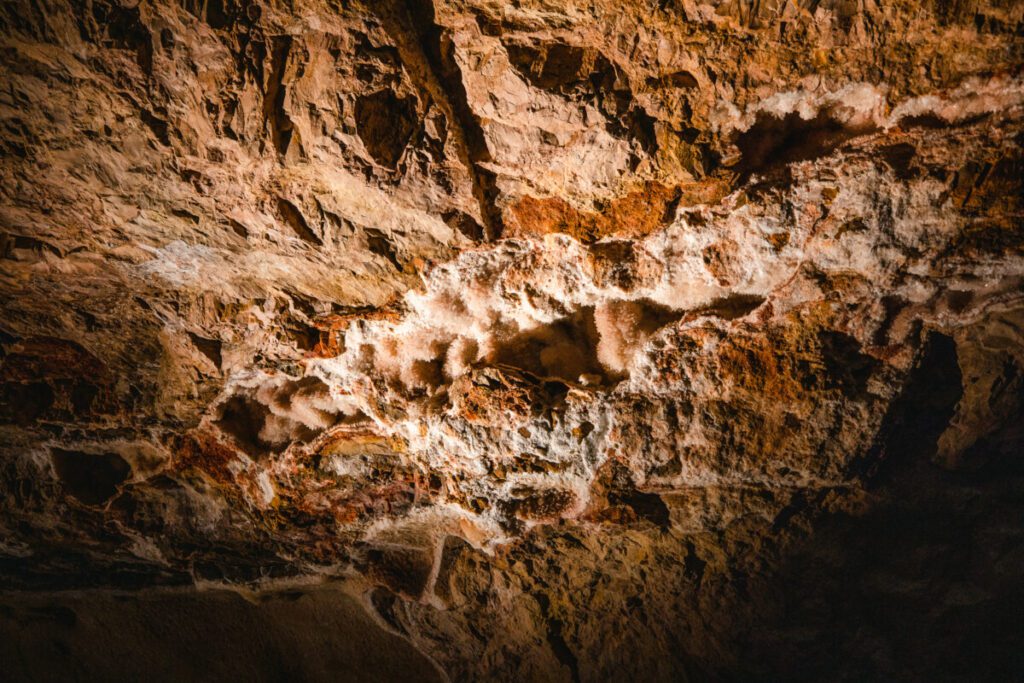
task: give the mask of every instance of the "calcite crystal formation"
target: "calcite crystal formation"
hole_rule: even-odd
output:
[[[1024,672],[1024,95],[1024,5],[1014,0],[619,0],[253,0],[9,0],[0,9],[0,571],[5,658],[52,672],[136,676],[94,661],[88,647],[118,622],[143,632],[167,616],[285,623],[307,679],[366,677],[466,680],[1012,680]],[[319,621],[373,636],[365,647],[402,653],[393,660],[294,632]],[[284,663],[236,655],[251,676],[273,678]],[[36,639],[51,630],[78,631],[49,655]],[[258,618],[223,593],[226,588],[267,606]],[[127,617],[110,591],[143,601]],[[145,641],[155,663],[173,650]]]

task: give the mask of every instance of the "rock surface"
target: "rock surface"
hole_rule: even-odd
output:
[[[205,680],[243,680],[425,681],[443,681],[441,673],[406,641],[376,624],[354,595],[327,587],[307,587],[302,589],[248,597],[226,590],[199,592],[177,589],[130,593],[105,590],[79,594],[25,593],[7,599],[0,615],[0,648],[7,680],[137,680],[160,681]]]
[[[393,0],[376,1],[15,0],[0,8],[0,582],[5,633],[45,612],[39,633],[61,630],[60,614],[89,615],[67,639],[79,659],[112,618],[146,629],[167,609],[253,624],[332,619],[356,604],[314,583],[343,580],[383,631],[368,647],[402,652],[394,663],[317,638],[281,637],[278,646],[339,651],[295,675],[317,681],[339,669],[457,680],[1010,680],[1024,675],[1024,195],[1024,6],[1011,0],[776,2]],[[232,588],[277,604],[286,585],[308,606],[248,612],[215,589]],[[118,617],[109,589],[172,605]],[[231,631],[213,631],[242,662],[247,651]],[[86,668],[81,675],[133,676],[128,670]],[[171,650],[140,639],[156,663]],[[254,677],[277,675],[270,659]]]

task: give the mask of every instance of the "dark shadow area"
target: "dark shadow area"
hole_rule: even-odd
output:
[[[294,232],[296,236],[304,241],[317,246],[322,246],[323,242],[321,238],[310,226],[308,222],[298,207],[293,203],[283,198],[279,198],[278,203],[278,207],[281,218]]]
[[[586,307],[561,320],[513,335],[497,342],[488,362],[505,365],[529,372],[539,377],[551,377],[575,383],[581,374],[592,374],[603,375],[603,369],[597,359],[596,348],[598,333],[594,321],[594,307]]]
[[[5,681],[440,681],[440,676],[430,662],[404,639],[382,630],[352,596],[332,588],[305,588],[300,592],[282,592],[257,596],[254,602],[228,591],[154,590],[130,594],[101,591],[39,595],[0,595],[0,657]]]
[[[884,419],[876,441],[863,460],[857,461],[854,468],[860,475],[870,477],[875,484],[881,484],[899,467],[920,459],[929,459],[934,455],[939,437],[948,425],[963,394],[961,371],[958,362],[956,344],[949,336],[933,332],[929,337],[922,355],[912,372],[901,396],[894,401]]]
[[[50,409],[54,402],[54,393],[51,387],[45,382],[30,382],[26,383],[0,383],[0,424],[32,425]]]
[[[847,334],[831,330],[824,330],[819,335],[822,359],[826,369],[824,386],[841,390],[845,394],[853,398],[862,399],[868,395],[868,381],[878,371],[880,363],[877,359],[864,353],[860,344],[855,338]],[[946,363],[949,359],[946,355],[933,360],[928,357],[929,364]],[[955,347],[952,358],[955,369]],[[945,417],[947,421],[950,414]]]
[[[394,0],[395,7],[404,7],[403,28],[413,32],[433,75],[442,86],[455,119],[452,123],[465,148],[467,166],[472,178],[473,193],[479,204],[484,236],[488,240],[498,239],[504,230],[501,211],[496,204],[498,196],[497,178],[494,172],[487,169],[481,164],[493,161],[480,121],[470,105],[459,64],[455,58],[454,44],[447,30],[438,23],[434,3],[430,0]]]
[[[1024,535],[1024,450],[992,449],[977,469],[950,471],[933,464],[938,442],[963,394],[956,343],[948,336],[933,333],[905,388],[887,416],[864,469],[874,485],[870,507],[864,515],[825,514],[814,522],[814,533],[789,550],[761,600],[774,606],[741,643],[749,655],[744,665],[750,675],[763,679],[799,681],[1015,681],[1024,675]],[[1024,415],[1015,414],[994,427],[988,438],[994,443],[1020,437],[1017,423]]]
[[[827,516],[816,523],[815,534],[789,555],[772,584],[777,609],[761,628],[751,631],[747,667],[759,676],[794,681],[1020,681],[1024,672],[1024,584],[1019,580],[1024,563],[1024,470],[1021,456],[994,462],[981,473],[944,473],[921,456],[903,450],[900,464],[877,492],[882,501],[864,516]],[[934,448],[934,442],[916,442],[900,434],[899,441]]]
[[[310,405],[306,406],[317,414],[323,426],[334,424],[339,415],[316,408],[318,399],[326,394],[327,388],[320,379],[311,376],[283,383],[264,397],[269,403],[261,403],[253,389],[241,392],[230,397],[218,406],[215,424],[225,433],[232,437],[240,448],[253,457],[260,458],[275,448],[282,448],[293,440],[307,442],[316,436],[320,430],[288,417],[293,414],[294,405],[303,402]],[[266,429],[272,420],[274,424],[270,432]]]
[[[270,414],[268,408],[246,395],[238,395],[228,398],[219,408],[219,416],[215,423],[221,430],[233,437],[238,445],[251,456],[258,456],[266,453],[268,446],[259,436],[266,419]]]
[[[99,505],[107,501],[117,493],[118,486],[126,480],[131,472],[131,467],[123,458],[114,453],[95,454],[54,448],[50,453],[55,472],[66,492],[83,503],[89,505]]]
[[[524,370],[540,377],[547,377],[575,384],[582,375],[593,375],[603,380],[618,381],[624,379],[625,374],[605,365],[599,357],[598,346],[602,344],[611,349],[608,353],[616,357],[624,357],[659,329],[684,317],[684,311],[677,311],[648,300],[611,302],[598,312],[593,306],[584,307],[560,320],[512,335],[497,342],[487,362],[501,364]]]
[[[367,150],[377,163],[390,169],[395,169],[418,124],[415,102],[411,97],[399,98],[390,90],[383,90],[358,97],[355,103],[355,115],[358,134]]]
[[[735,143],[741,153],[741,158],[734,168],[740,175],[740,182],[745,182],[752,174],[764,172],[790,163],[815,159],[829,154],[844,142],[869,131],[869,128],[850,128],[822,111],[814,119],[806,120],[794,112],[780,118],[770,114],[760,113],[752,126],[737,136]]]
[[[742,317],[755,310],[765,302],[765,296],[738,293],[716,299],[702,308],[695,310],[696,314],[713,315],[727,320],[731,320]]]

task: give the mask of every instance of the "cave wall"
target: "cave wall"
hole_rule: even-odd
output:
[[[186,622],[204,611],[262,632],[273,646],[317,651],[301,678],[322,680],[351,659],[353,670],[400,675],[376,650],[401,651],[402,663],[457,680],[1009,680],[1024,675],[1021,585],[1024,550],[1024,287],[1022,184],[1024,7],[1015,1],[621,2],[106,0],[12,0],[0,8],[0,601],[21,678],[59,642],[50,675],[131,677],[87,653],[123,617],[154,668],[173,651],[141,634],[170,611]],[[376,640],[355,652],[345,629],[332,641],[273,624],[338,619],[372,620]],[[240,663],[252,648],[229,629],[208,634]],[[275,677],[274,658],[252,665],[253,677]],[[356,602],[312,586],[341,582]],[[271,605],[251,609],[231,589]]]

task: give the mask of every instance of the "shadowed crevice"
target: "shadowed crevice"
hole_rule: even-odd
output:
[[[473,183],[473,193],[479,204],[484,227],[485,238],[489,241],[497,239],[503,233],[503,222],[497,203],[499,193],[495,174],[480,166],[493,160],[480,122],[470,107],[460,68],[455,59],[455,46],[443,27],[437,23],[435,10],[432,0],[405,0],[405,6],[411,25],[423,52],[435,76],[443,87],[462,135],[468,157],[468,167]]]
[[[891,405],[884,419],[876,441],[865,458],[854,463],[854,470],[880,482],[893,475],[896,469],[920,460],[932,458],[936,451],[939,437],[948,426],[963,395],[962,376],[958,360],[956,344],[951,337],[934,331],[928,336],[921,357],[908,378],[901,394]]]
[[[131,467],[122,457],[114,453],[93,454],[77,451],[54,448],[51,452],[51,458],[55,472],[65,490],[72,496],[87,505],[101,505],[117,493],[119,485],[127,479],[131,472]]]

